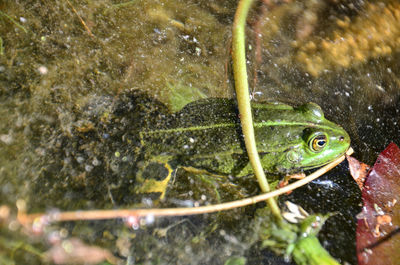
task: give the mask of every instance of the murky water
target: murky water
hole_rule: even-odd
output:
[[[165,104],[165,110],[176,111],[188,102],[207,97],[232,97],[234,92],[230,61],[231,25],[237,2],[233,1],[78,1],[42,1],[0,2],[0,205],[7,205],[14,214],[17,200],[25,200],[29,212],[41,212],[57,208],[63,210],[114,208],[134,205],[130,197],[130,161],[133,149],[120,139],[130,137],[141,124],[136,124],[130,105],[132,91],[143,91]],[[400,7],[397,1],[319,1],[306,0],[274,6],[258,5],[249,18],[248,40],[249,80],[255,100],[283,101],[295,105],[313,101],[322,107],[327,118],[343,126],[350,134],[356,157],[372,165],[376,156],[390,142],[400,143],[400,64]],[[104,247],[135,264],[222,264],[231,256],[247,257],[248,264],[258,264],[269,259],[274,265],[280,263],[256,246],[257,236],[252,227],[254,206],[226,213],[185,218],[157,219],[145,228],[135,231],[126,227],[120,221],[67,223],[48,228],[47,235],[52,231],[63,231],[66,237],[78,237],[88,243]],[[323,245],[342,262],[356,263],[354,243],[355,218],[360,206],[360,194],[347,171],[344,164],[319,181],[288,196],[310,212],[340,212],[329,220],[320,236]],[[249,179],[243,181],[244,189],[225,180],[220,183],[207,177],[179,171],[169,193],[171,199],[161,206],[178,205],[189,199],[201,202],[227,201],[238,196],[258,193],[256,183]],[[23,242],[44,253],[51,243],[41,244],[35,239],[24,236],[9,226],[1,226],[0,247],[10,238],[16,243]],[[41,261],[37,254],[21,249],[14,258],[22,264],[28,260]],[[5,252],[0,251],[0,260],[9,261],[14,245]],[[115,131],[113,141],[107,141],[106,131]],[[336,230],[339,226],[345,230],[341,234]],[[121,119],[112,118],[117,111]],[[196,190],[187,190],[196,183]]]

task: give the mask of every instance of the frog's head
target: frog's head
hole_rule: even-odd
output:
[[[322,111],[320,107],[313,103],[308,103],[296,109],[304,119],[304,125],[301,129],[299,140],[296,145],[286,151],[285,157],[287,169],[291,170],[296,168],[309,169],[321,166],[331,162],[332,161],[345,153],[350,145],[350,137],[344,129],[338,125],[325,119]]]
[[[305,169],[315,168],[327,164],[345,153],[350,145],[350,138],[346,131],[339,126],[326,120],[323,127],[322,125],[314,128],[307,128],[303,130],[302,143],[300,149],[302,158],[298,166]]]

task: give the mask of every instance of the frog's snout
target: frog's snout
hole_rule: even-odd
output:
[[[350,147],[350,143],[351,141],[350,136],[346,133],[348,132],[344,132],[340,134],[337,138],[338,143],[344,147],[346,148],[346,150]]]

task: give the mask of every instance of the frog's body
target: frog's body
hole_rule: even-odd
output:
[[[143,162],[139,166],[139,170],[137,174],[137,184],[142,183],[135,189],[141,193],[157,193],[163,198],[172,171],[179,166],[191,167],[205,170],[212,173],[221,175],[242,176],[251,174],[252,172],[244,145],[237,108],[234,100],[214,98],[196,101],[187,105],[180,111],[174,114],[164,115],[149,122],[139,132],[141,158]],[[256,140],[263,167],[266,172],[286,174],[304,169],[309,169],[321,166],[330,162],[344,153],[349,147],[350,139],[347,133],[339,126],[325,119],[322,110],[316,104],[310,103],[294,108],[288,105],[266,103],[260,104],[254,103],[252,107]]]

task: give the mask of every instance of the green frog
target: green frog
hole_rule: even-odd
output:
[[[244,143],[237,106],[234,100],[218,98],[209,98],[190,103],[176,113],[168,114],[163,111],[156,111],[145,120],[138,132],[137,148],[136,153],[140,155],[137,165],[135,192],[145,194],[157,198],[164,198],[167,186],[174,171],[180,167],[187,169],[195,169],[222,176],[240,177],[252,174],[252,168],[249,162]],[[309,103],[296,107],[280,103],[252,103],[252,109],[257,146],[264,170],[269,173],[285,175],[322,166],[332,161],[345,153],[350,144],[350,137],[342,127],[326,119],[322,110],[317,104]]]

